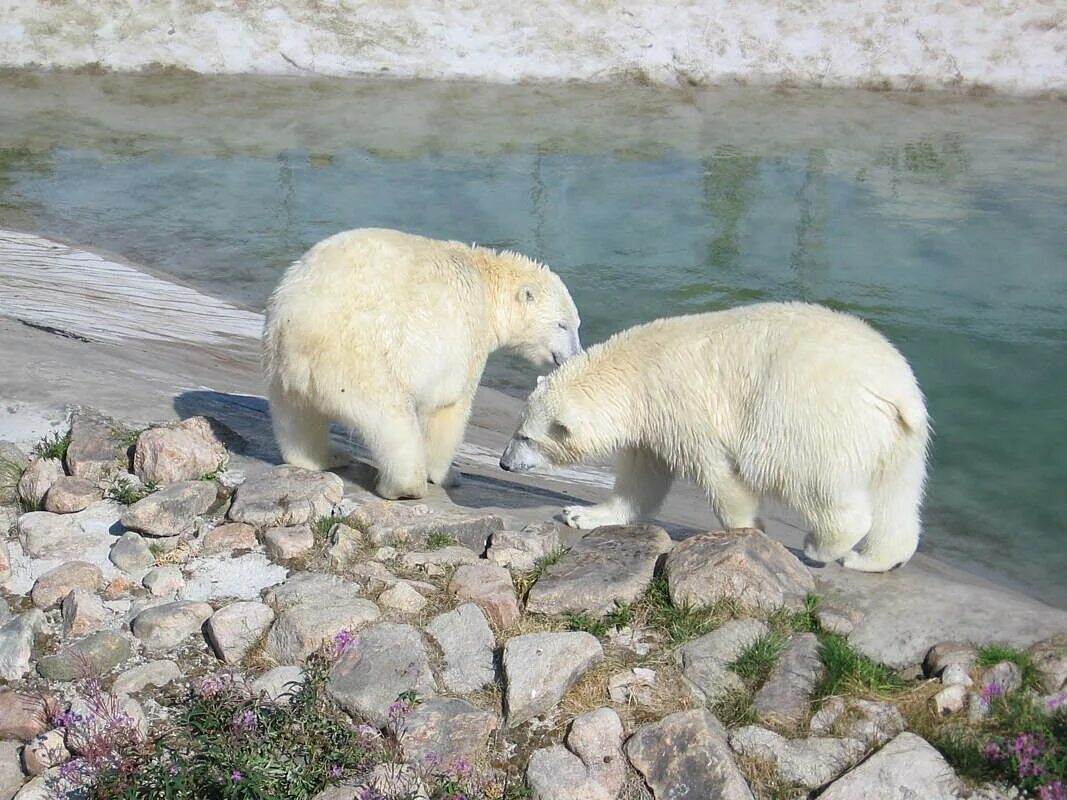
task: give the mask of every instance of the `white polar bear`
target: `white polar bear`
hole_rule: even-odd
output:
[[[427,481],[441,484],[454,479],[449,467],[463,435],[475,391],[489,354],[504,347],[539,365],[559,364],[580,351],[578,312],[563,282],[546,267],[521,255],[380,229],[358,229],[337,234],[315,245],[288,270],[268,302],[264,332],[264,359],[274,431],[285,462],[318,471],[336,465],[328,445],[328,425],[336,420],[358,433],[379,465],[378,493],[389,499],[424,496]]]
[[[761,496],[776,497],[802,514],[812,528],[805,542],[806,556],[823,563],[843,558],[846,568],[882,572],[908,560],[917,548],[929,429],[924,399],[906,359],[883,337],[859,319],[815,305],[799,303],[765,303],[718,312],[658,320],[622,332],[571,361],[543,380],[530,396],[520,426],[502,456],[501,467],[517,472],[614,454],[619,457],[613,496],[600,505],[564,509],[567,524],[584,528],[627,523],[650,516],[660,507],[675,474],[693,480],[705,490],[721,523],[729,528],[754,527]]]

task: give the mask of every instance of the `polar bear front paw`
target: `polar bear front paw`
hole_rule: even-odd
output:
[[[829,548],[819,546],[815,541],[813,537],[809,535],[804,542],[803,550],[805,557],[811,561],[824,564],[829,564],[834,562],[843,557],[846,553],[839,552]]]
[[[428,479],[429,482],[446,489],[458,487],[462,484],[462,480],[461,473],[456,469],[450,467],[444,477],[438,480],[431,476]]]
[[[608,504],[601,504],[592,506],[573,506],[565,507],[562,512],[563,519],[567,526],[584,529],[590,529],[610,525],[624,525],[630,522],[628,516],[622,513],[615,506]]]
[[[892,559],[878,558],[873,558],[866,554],[860,552],[852,551],[843,558],[842,565],[846,568],[858,571],[878,573],[888,571],[901,562]]]

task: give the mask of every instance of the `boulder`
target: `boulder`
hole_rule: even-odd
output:
[[[105,674],[130,657],[131,649],[131,641],[127,636],[111,631],[98,631],[61,648],[56,654],[41,658],[37,663],[37,670],[40,675],[48,680],[69,681]]]
[[[1053,636],[1035,643],[1029,650],[1032,661],[1040,676],[1043,690],[1048,693],[1055,693],[1067,690],[1067,633]]]
[[[359,584],[324,573],[300,572],[294,574],[282,583],[269,587],[263,591],[263,601],[279,613],[300,605],[309,604],[328,605],[341,604],[362,598],[363,591]]]
[[[226,446],[216,435],[210,422],[205,417],[193,417],[170,427],[153,428],[140,433],[135,447],[133,461],[133,471],[141,480],[164,484],[196,480],[207,474],[217,471],[227,458]]]
[[[506,685],[505,706],[508,727],[512,728],[552,709],[575,684],[591,669],[603,660],[603,650],[596,638],[586,632],[562,632],[529,634],[513,637],[505,644],[503,658]]]
[[[279,663],[300,663],[342,631],[354,632],[380,619],[380,611],[374,603],[365,599],[340,600],[336,599],[328,603],[308,603],[294,606],[280,613],[269,631],[266,641],[267,652]]]
[[[205,626],[205,632],[208,640],[218,657],[226,663],[239,663],[264,635],[275,618],[275,613],[270,607],[262,603],[249,601],[239,601],[220,608],[210,617]]]
[[[526,770],[526,781],[531,793],[532,800],[615,800],[613,796],[592,777],[580,758],[561,745],[538,749],[531,755]]]
[[[495,646],[495,639],[482,611],[474,603],[466,603],[451,611],[436,616],[426,627],[426,633],[440,646],[444,659],[444,665],[441,675],[443,685],[447,690],[463,694],[475,691],[494,682],[495,674],[493,651]]]
[[[618,714],[613,709],[602,707],[576,717],[572,723],[565,740],[568,748],[580,758],[590,777],[606,791],[608,797],[613,799],[619,796],[626,782],[628,770],[622,748],[624,729]]]
[[[110,615],[99,596],[80,587],[72,590],[63,600],[62,607],[63,633],[65,637],[78,637],[102,629],[106,620]]]
[[[739,619],[726,623],[717,629],[684,645],[676,651],[675,658],[682,666],[683,676],[702,703],[714,704],[730,694],[745,691],[744,683],[729,667],[747,648],[768,634],[769,630],[763,622],[751,619]]]
[[[153,607],[141,612],[132,621],[132,631],[147,651],[158,651],[172,649],[194,634],[200,634],[203,625],[213,612],[212,607],[206,603],[190,601],[179,601]]]
[[[386,501],[373,501],[359,506],[349,514],[346,521],[350,525],[364,532],[369,542],[376,545],[390,545],[403,544],[410,548],[421,548],[427,545],[431,537],[450,539],[473,550],[478,556],[485,551],[489,537],[504,527],[504,520],[496,515],[470,515],[443,513],[431,513],[429,507],[423,504],[408,505]]]
[[[315,546],[314,535],[309,526],[305,524],[280,527],[273,527],[266,530],[264,534],[264,544],[268,557],[277,562],[284,562],[304,555],[310,552]]]
[[[43,610],[50,610],[60,605],[65,597],[73,590],[79,588],[89,592],[97,592],[103,585],[103,578],[100,568],[94,564],[83,561],[70,561],[52,569],[40,576],[35,582],[30,594],[33,605]]]
[[[114,542],[109,551],[109,560],[122,570],[133,573],[148,569],[155,563],[156,557],[142,536],[134,532],[130,531],[125,533]]]
[[[400,743],[404,759],[410,763],[418,765],[426,764],[430,759],[445,766],[460,760],[474,763],[484,756],[489,736],[499,727],[500,721],[496,715],[483,710],[462,699],[454,698],[435,698],[419,703],[408,715],[404,721]]]
[[[185,580],[180,567],[171,565],[152,568],[142,579],[142,584],[152,597],[163,597],[176,594],[185,587]]]
[[[464,565],[457,568],[448,585],[448,591],[461,602],[468,601],[475,603],[497,627],[506,628],[517,622],[521,614],[517,598],[510,574],[506,569],[484,561],[474,564]]]
[[[228,516],[231,521],[242,522],[259,527],[281,527],[305,524],[329,515],[343,496],[344,486],[342,479],[334,474],[303,469],[289,465],[280,465],[259,476],[250,478],[237,488]]]
[[[40,610],[34,609],[22,613],[0,627],[0,679],[11,681],[18,679],[30,671],[33,654],[35,633],[43,629],[45,625],[45,616]]]
[[[127,469],[130,432],[117,422],[92,410],[87,409],[78,411],[73,417],[69,443],[65,457],[67,470],[72,476],[96,483],[106,479],[113,473]]]
[[[203,481],[186,481],[169,485],[151,494],[128,507],[121,519],[122,527],[152,536],[167,537],[192,533],[195,529],[199,517],[207,512],[217,499],[217,491],[215,483]]]
[[[962,794],[962,785],[952,769],[938,751],[917,735],[905,732],[898,735],[874,755],[833,783],[820,796],[820,800],[909,800],[916,797],[925,800],[955,800]]]
[[[0,689],[0,740],[12,739],[27,743],[38,735],[48,730],[50,720],[59,709],[57,701],[50,695],[32,694]]]
[[[68,476],[60,476],[53,482],[44,497],[43,504],[44,510],[54,513],[72,513],[83,510],[94,502],[102,499],[102,492],[95,483],[79,478]]]
[[[811,696],[825,673],[825,667],[819,657],[819,644],[815,634],[804,632],[791,635],[785,646],[778,663],[764,685],[755,696],[754,705],[759,718],[776,725],[795,726],[805,721],[811,713]]]
[[[204,556],[241,550],[252,550],[258,545],[255,527],[244,523],[225,523],[202,534],[200,553]]]
[[[149,687],[160,688],[182,678],[182,672],[178,665],[175,661],[163,659],[149,662],[128,669],[115,678],[110,692],[117,697],[127,696],[138,693]]]
[[[833,780],[860,760],[865,752],[864,742],[855,739],[810,737],[802,739],[787,739],[772,731],[756,726],[747,726],[734,731],[730,736],[730,746],[740,755],[757,759],[772,764],[781,781],[810,789],[817,789]]]
[[[25,505],[32,508],[40,508],[47,493],[53,484],[65,475],[63,464],[59,459],[51,458],[38,458],[33,460],[23,472],[17,483],[17,493]]]

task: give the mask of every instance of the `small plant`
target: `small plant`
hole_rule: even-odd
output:
[[[45,437],[33,447],[32,454],[40,458],[53,458],[64,462],[71,440],[71,436],[69,432],[62,436],[57,433],[50,434]]]
[[[737,615],[737,605],[728,601],[721,602],[710,608],[693,608],[687,605],[678,607],[671,602],[666,577],[657,575],[653,580],[642,601],[649,624],[659,629],[666,635],[669,644],[678,644],[703,635],[717,628]]]
[[[204,481],[214,481],[226,470],[226,459],[220,460],[215,469],[200,476],[199,480]]]
[[[741,726],[755,724],[759,721],[755,708],[753,698],[750,692],[746,690],[737,690],[730,692],[711,705],[711,710],[724,726],[731,729]]]
[[[598,637],[604,636],[610,627],[603,618],[599,618],[583,613],[568,612],[563,614],[563,618],[566,629],[570,631],[583,631]]]
[[[815,692],[815,698],[819,699],[842,694],[889,693],[904,688],[908,683],[892,669],[856,652],[844,637],[823,631],[820,635],[819,655],[826,668],[826,673]]]
[[[321,549],[329,542],[329,535],[334,526],[339,523],[345,523],[345,518],[337,515],[329,515],[315,520],[312,524],[312,530],[316,546]]]
[[[145,481],[138,485],[127,477],[119,477],[108,488],[107,497],[111,499],[126,505],[132,505],[158,490],[159,486],[155,481]]]
[[[525,597],[529,590],[541,577],[546,570],[560,560],[567,550],[559,549],[537,560],[533,568],[527,572],[515,578],[516,591],[519,597]]]
[[[427,543],[428,549],[433,550],[438,550],[458,543],[454,537],[442,532],[434,531],[429,535]]]
[[[766,681],[778,661],[786,641],[783,635],[775,633],[770,633],[759,638],[744,650],[730,666],[733,671],[751,688],[759,687]]]

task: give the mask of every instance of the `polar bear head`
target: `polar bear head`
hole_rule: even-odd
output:
[[[510,296],[506,293],[502,300],[506,305],[507,331],[502,344],[504,348],[523,357],[537,366],[559,365],[581,352],[579,335],[580,319],[577,309],[563,281],[545,266],[523,259],[526,263],[514,273]]]

